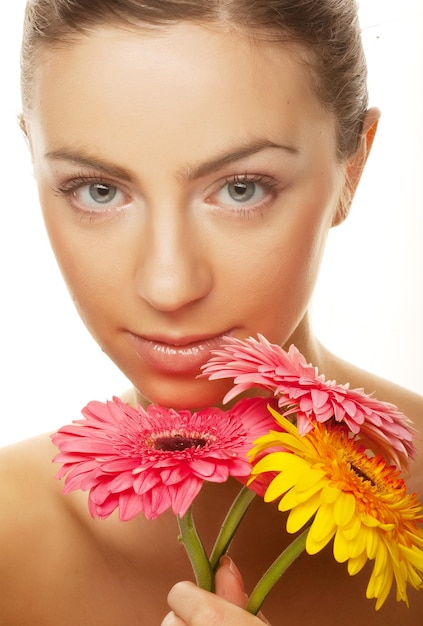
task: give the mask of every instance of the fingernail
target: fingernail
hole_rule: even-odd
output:
[[[175,614],[172,610],[171,612],[167,614],[163,621],[162,620],[161,626],[172,626],[170,625],[174,624]]]
[[[222,566],[226,566],[229,570],[231,573],[241,585],[244,590],[244,583],[243,579],[239,570],[233,561],[229,556],[225,555],[220,558],[220,565]]]

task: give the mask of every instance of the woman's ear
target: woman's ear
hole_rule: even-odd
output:
[[[355,193],[371,149],[376,132],[381,113],[379,109],[375,108],[371,108],[367,112],[363,123],[363,127],[358,148],[354,154],[346,161],[344,183],[339,203],[332,225],[336,226],[343,222],[347,216]]]
[[[29,148],[31,149],[27,124],[23,113],[20,113],[17,118],[18,125],[20,128],[22,132],[24,138]]]
[[[26,122],[24,117],[23,113],[20,113],[17,117],[17,121],[20,128],[26,140],[27,138],[28,140],[28,135]]]

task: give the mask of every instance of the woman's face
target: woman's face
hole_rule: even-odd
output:
[[[327,233],[333,221],[344,176],[335,155],[335,120],[318,105],[307,69],[296,52],[273,45],[253,42],[243,35],[183,24],[150,34],[103,28],[76,42],[42,54],[35,75],[34,105],[28,116],[29,134],[43,212],[53,247],[79,314],[98,343],[139,390],[141,398],[177,408],[218,403],[229,383],[195,378],[201,367],[225,334],[243,338],[261,332],[273,343],[286,344],[306,312]]]

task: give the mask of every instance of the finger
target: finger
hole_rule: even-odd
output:
[[[216,571],[215,582],[216,594],[222,597],[236,605],[242,608],[246,608],[248,601],[248,596],[245,591],[243,579],[239,570],[233,561],[226,555],[220,559],[220,564],[218,570]],[[264,616],[261,611],[257,615],[264,623],[269,624],[268,620]]]
[[[243,579],[239,570],[234,563],[227,555],[221,558],[219,567],[216,572],[215,581],[215,590],[216,594],[242,608],[245,608],[248,600],[248,597],[245,591]]]
[[[261,621],[262,622],[270,626],[271,626],[269,621],[267,619],[260,610],[257,615],[257,616]]]
[[[163,621],[162,620],[161,626],[187,626],[185,622],[178,617],[174,612],[175,611],[171,611],[171,612],[167,614]]]
[[[193,583],[184,581],[176,584],[171,590],[168,596],[168,602],[170,607],[186,626],[222,626],[223,623],[227,626],[263,626],[262,620],[257,617],[252,615],[241,608],[212,593],[200,589]]]

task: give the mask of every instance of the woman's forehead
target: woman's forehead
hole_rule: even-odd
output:
[[[103,135],[103,139],[127,137],[132,140],[167,136],[168,142],[179,141],[184,132],[190,144],[212,141],[214,136],[243,143],[246,131],[251,131],[259,137],[273,137],[276,125],[281,133],[277,141],[295,145],[310,125],[327,121],[328,115],[320,106],[313,89],[309,71],[293,50],[271,44],[258,44],[243,34],[222,32],[188,24],[181,24],[160,32],[160,36],[142,36],[120,29],[104,28],[55,50],[45,49],[35,72],[34,104],[30,117],[37,118],[47,132],[63,138],[72,137],[81,143]]]
[[[205,87],[214,83],[216,89],[229,74],[233,84],[233,90],[248,87],[257,92],[266,80],[277,86],[284,85],[292,91],[317,101],[312,89],[313,81],[309,63],[305,62],[306,52],[302,47],[282,45],[255,39],[242,32],[233,32],[190,23],[180,23],[165,29],[148,33],[125,30],[121,28],[101,27],[91,33],[53,47],[47,46],[41,49],[34,70],[34,79],[41,78],[41,85],[58,81],[62,86],[68,81],[83,87],[85,79],[89,79],[92,90],[100,87],[100,80],[109,74],[110,88],[126,79],[128,89],[142,83],[153,87],[165,78],[169,88],[181,86],[181,91],[192,83],[192,88],[199,84]],[[45,89],[44,98],[48,95]]]

